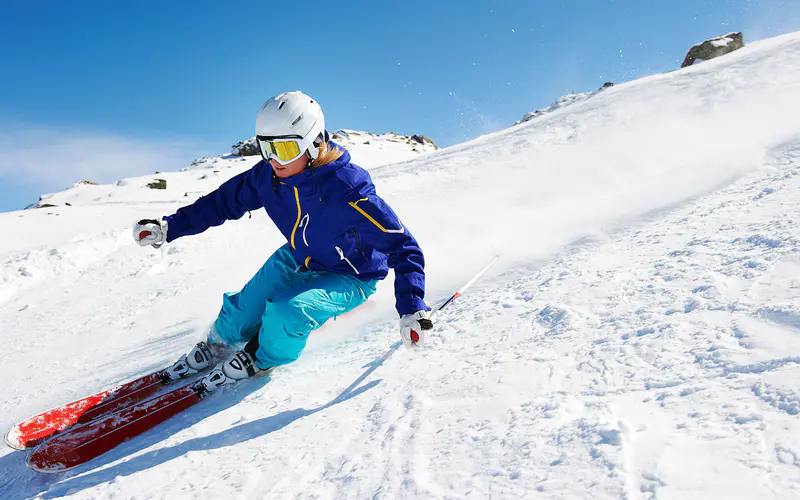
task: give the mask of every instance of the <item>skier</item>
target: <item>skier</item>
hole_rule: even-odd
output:
[[[263,159],[249,170],[239,174],[196,202],[160,219],[144,219],[135,224],[133,234],[139,245],[157,247],[184,236],[196,234],[263,207],[288,242],[276,250],[250,281],[237,293],[225,293],[219,315],[211,326],[207,341],[200,342],[169,369],[170,378],[176,379],[204,369],[236,347],[245,346],[202,379],[207,390],[298,359],[310,333],[332,318],[355,308],[375,292],[377,282],[385,278],[390,267],[395,271],[396,308],[400,316],[400,334],[405,347],[412,348],[424,344],[426,331],[433,327],[425,301],[424,256],[417,242],[388,205],[377,194],[368,172],[350,162],[349,152],[329,140],[320,104],[300,91],[279,94],[265,102],[256,118],[256,139]]]

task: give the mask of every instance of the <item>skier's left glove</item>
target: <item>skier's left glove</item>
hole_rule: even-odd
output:
[[[412,314],[408,314],[401,317],[400,322],[400,332],[402,340],[406,348],[410,349],[421,346],[425,344],[427,331],[431,330],[433,326],[430,316],[430,311],[421,310]]]
[[[166,221],[162,220],[147,219],[143,219],[134,224],[133,237],[140,246],[146,246],[151,245],[155,248],[159,248],[166,242],[168,226]]]

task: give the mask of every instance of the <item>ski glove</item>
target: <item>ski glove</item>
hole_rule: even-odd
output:
[[[429,311],[420,310],[412,314],[408,314],[401,317],[400,322],[400,330],[401,338],[406,348],[410,349],[424,345],[426,338],[426,332],[432,329],[433,325],[431,320]]]
[[[167,234],[167,222],[162,220],[147,219],[143,219],[134,224],[133,237],[140,246],[146,246],[150,245],[155,248],[159,248],[166,242]]]

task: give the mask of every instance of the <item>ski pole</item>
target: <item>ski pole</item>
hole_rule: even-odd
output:
[[[487,271],[489,267],[495,263],[499,259],[499,255],[495,255],[488,264],[487,264],[471,279],[457,291],[440,306],[432,311],[431,318],[438,313],[447,307],[459,297],[476,281]]]

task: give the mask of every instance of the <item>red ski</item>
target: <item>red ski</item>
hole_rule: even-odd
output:
[[[26,419],[9,429],[5,436],[6,443],[14,449],[23,450],[35,447],[46,439],[62,432],[77,424],[82,424],[114,412],[148,398],[157,392],[170,381],[166,374],[165,370],[160,370],[118,386],[57,407]]]
[[[136,403],[126,408],[75,427],[55,436],[39,445],[27,458],[27,466],[36,472],[49,473],[62,472],[80,465],[110,450],[123,442],[140,434],[200,401],[206,393],[200,382],[194,382],[172,390],[148,400]]]

